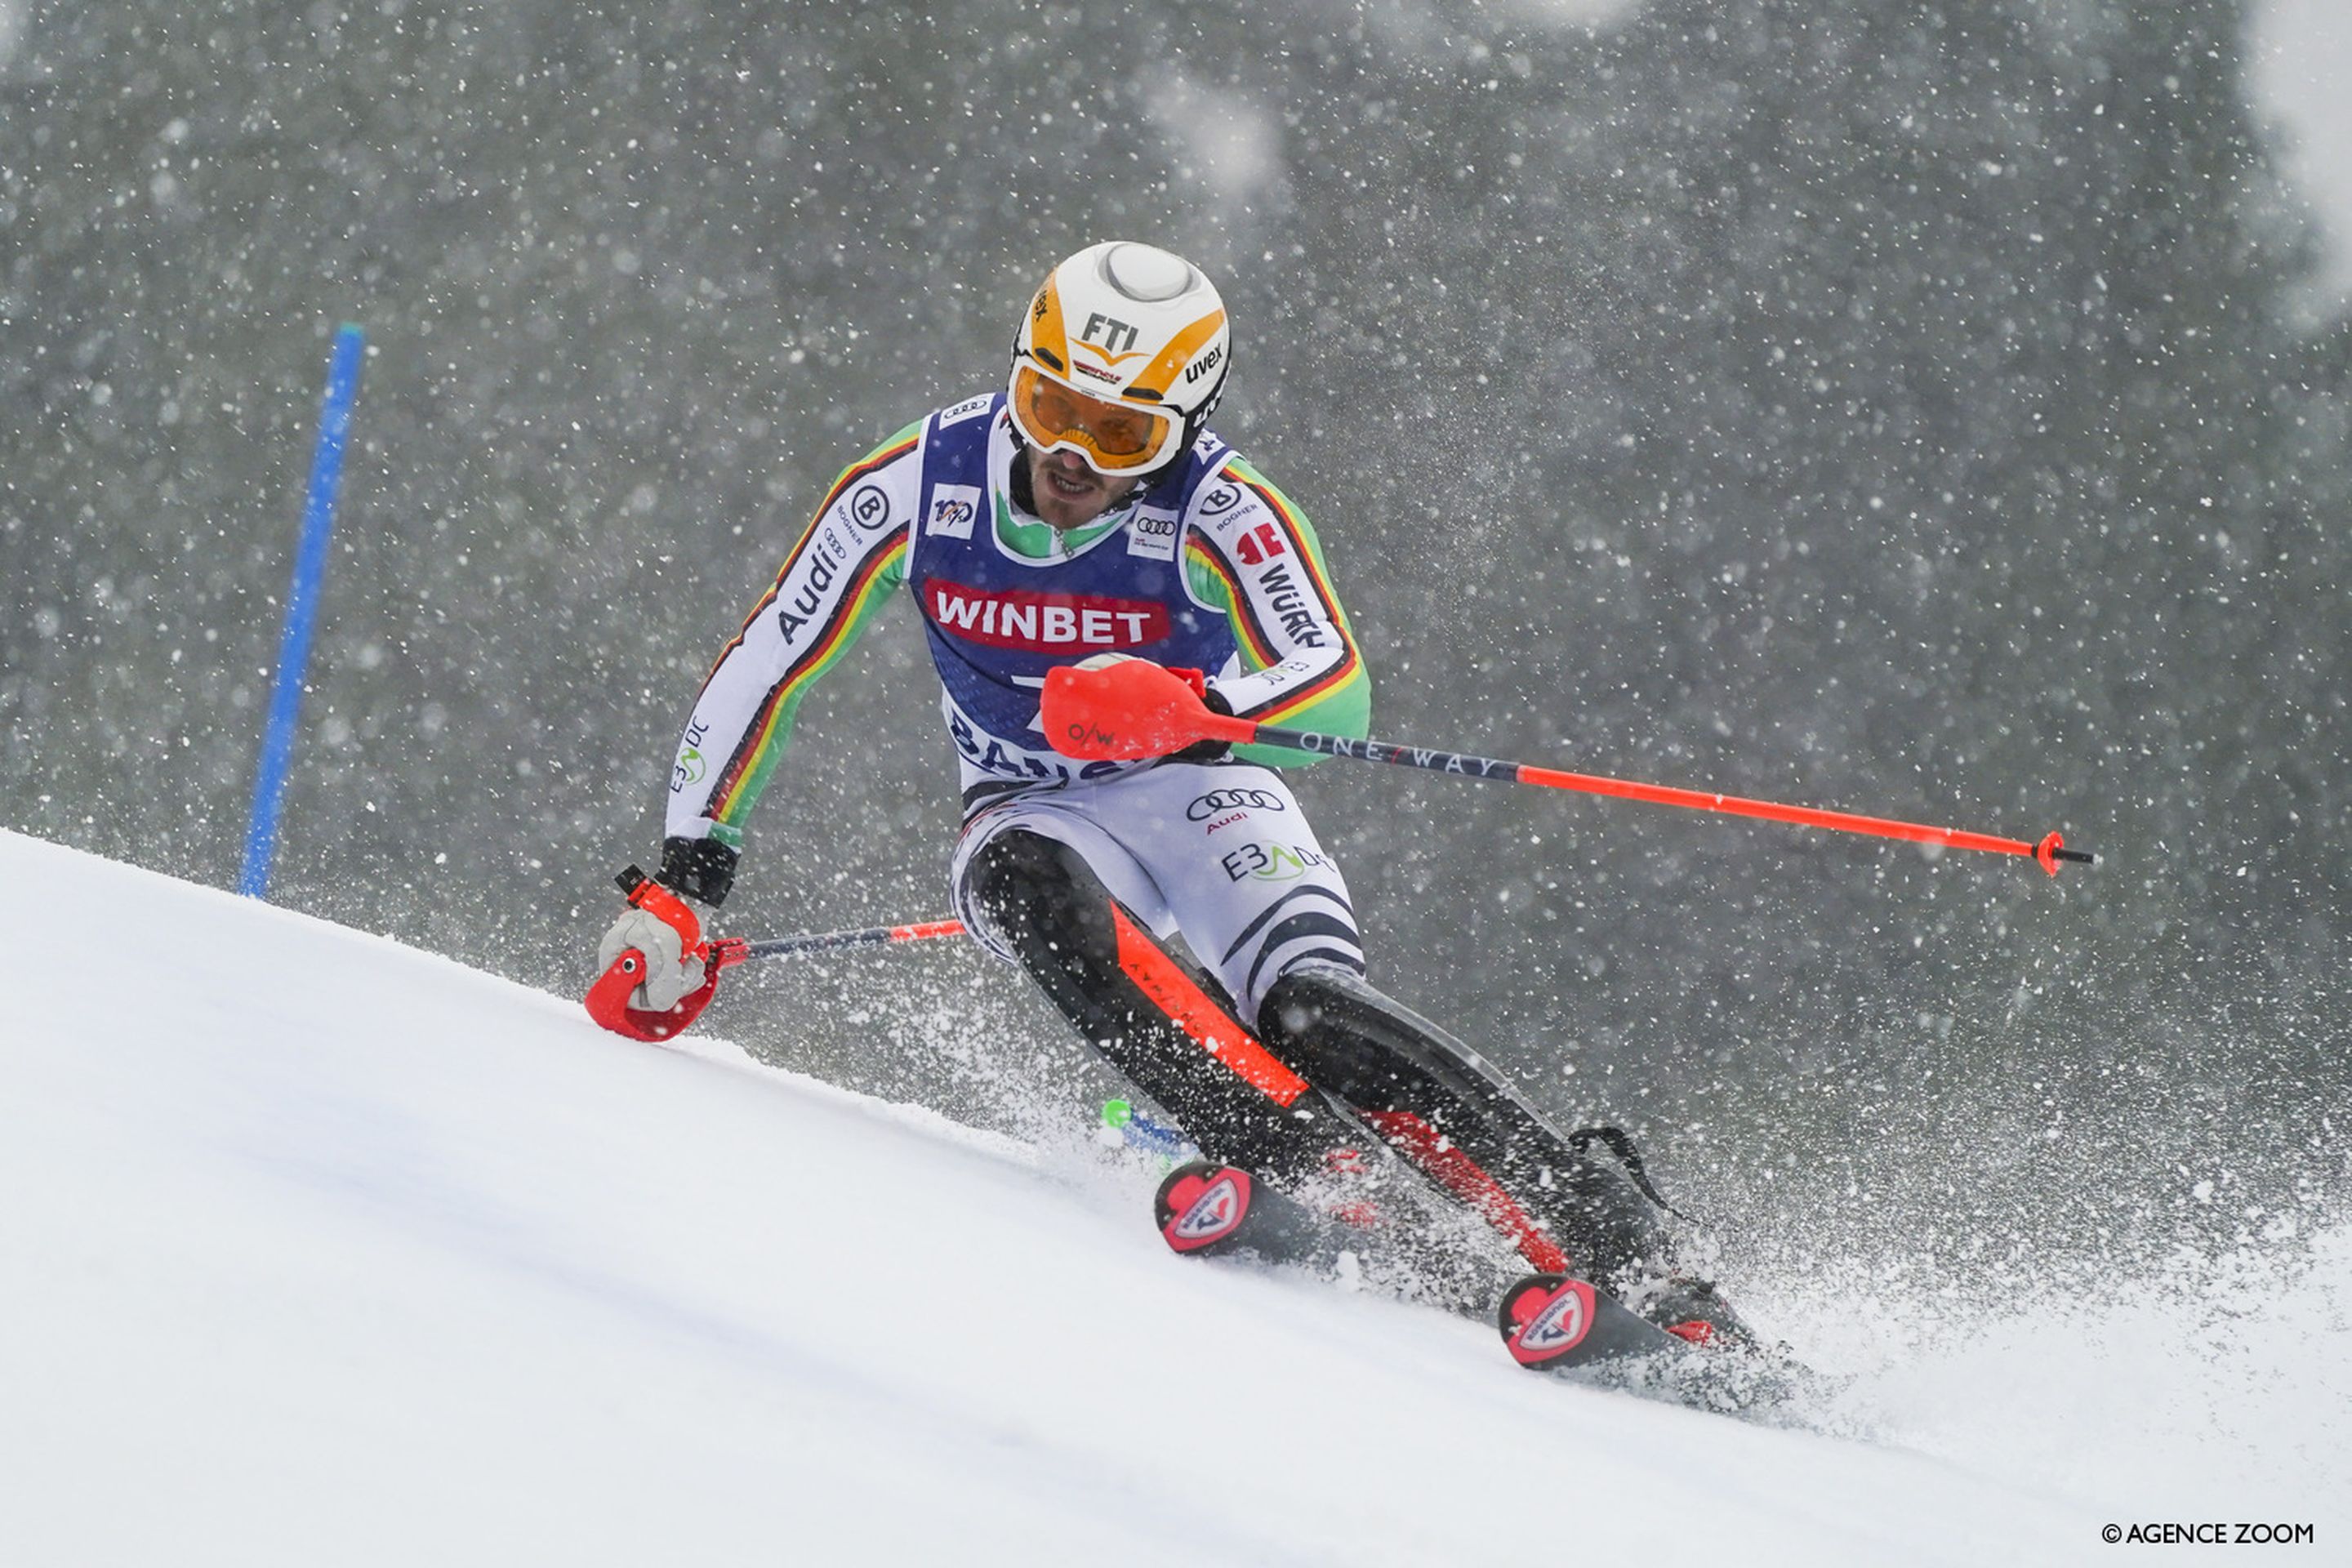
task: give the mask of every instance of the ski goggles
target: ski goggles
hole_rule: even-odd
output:
[[[1011,409],[1021,434],[1042,452],[1066,446],[1075,448],[1096,470],[1109,475],[1138,473],[1166,462],[1181,438],[1181,428],[1170,416],[1145,407],[1111,402],[1081,393],[1025,362],[1015,367],[1011,388]]]

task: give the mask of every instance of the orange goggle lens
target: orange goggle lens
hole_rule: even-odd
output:
[[[1013,384],[1013,411],[1024,434],[1044,449],[1066,442],[1081,447],[1109,469],[1142,468],[1158,458],[1172,428],[1167,416],[1143,408],[1112,403],[1081,394],[1025,363],[1017,369]]]

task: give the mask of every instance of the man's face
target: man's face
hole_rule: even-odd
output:
[[[1040,520],[1058,531],[1066,531],[1089,524],[1127,497],[1138,481],[1134,478],[1108,480],[1093,471],[1076,453],[1064,448],[1045,455],[1024,446],[1024,459],[1028,462],[1033,496]]]

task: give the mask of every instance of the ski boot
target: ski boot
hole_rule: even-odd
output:
[[[1759,1347],[1756,1336],[1712,1283],[1681,1273],[1671,1273],[1629,1282],[1619,1295],[1625,1305],[1644,1319],[1689,1343],[1706,1348],[1753,1351]]]

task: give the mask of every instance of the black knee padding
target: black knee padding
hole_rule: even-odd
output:
[[[975,855],[967,871],[975,907],[1034,975],[1042,964],[1065,969],[1086,961],[1115,962],[1116,938],[1109,913],[1111,896],[1080,855],[1069,845],[1016,827],[998,834]]]
[[[1261,1037],[1306,1077],[1355,1104],[1372,1105],[1406,1073],[1437,1083],[1465,1101],[1475,1102],[1497,1091],[1510,1093],[1468,1048],[1439,1027],[1384,994],[1360,976],[1335,966],[1312,965],[1286,973],[1265,994],[1257,1012]]]

